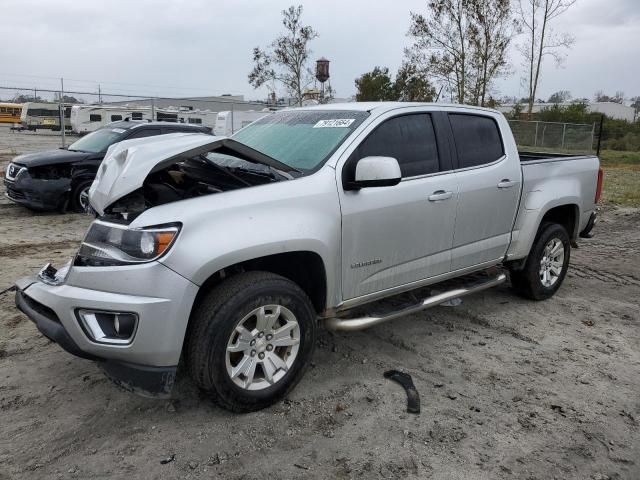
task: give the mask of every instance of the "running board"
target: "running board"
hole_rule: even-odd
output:
[[[408,315],[436,306],[453,299],[463,297],[501,284],[505,282],[507,277],[503,272],[496,276],[480,282],[477,282],[441,293],[427,297],[418,304],[407,307],[385,315],[354,318],[327,318],[324,323],[328,329],[335,331],[358,331],[404,316]]]

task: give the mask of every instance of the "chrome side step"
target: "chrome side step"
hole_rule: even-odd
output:
[[[335,317],[325,319],[325,324],[328,329],[335,331],[356,331],[365,329],[384,322],[421,311],[425,309],[439,305],[447,301],[469,295],[501,284],[506,281],[506,274],[501,273],[495,276],[481,282],[477,282],[441,293],[427,297],[419,303],[385,315],[354,318],[343,318]]]

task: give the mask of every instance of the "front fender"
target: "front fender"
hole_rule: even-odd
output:
[[[326,271],[327,303],[336,305],[340,298],[339,284],[341,219],[335,180],[335,171],[327,167],[308,177],[195,198],[164,205],[150,209],[135,220],[131,227],[153,225],[178,221],[183,224],[178,239],[169,253],[160,260],[164,264],[197,285],[201,285],[213,274],[232,265],[275,254],[304,251],[315,253],[321,258]]]

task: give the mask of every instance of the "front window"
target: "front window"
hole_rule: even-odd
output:
[[[113,129],[106,128],[97,130],[83,137],[68,147],[69,151],[80,151],[94,153],[106,151],[107,148],[120,139],[125,130],[117,128]]]
[[[368,112],[358,111],[283,111],[266,116],[237,132],[232,138],[291,167],[306,172],[314,171],[321,166],[342,143],[368,116]]]

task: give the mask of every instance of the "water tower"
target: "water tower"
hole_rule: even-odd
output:
[[[330,61],[322,56],[320,59],[316,61],[316,73],[315,78],[319,81],[321,85],[320,92],[320,102],[323,103],[325,94],[325,82],[330,79],[329,66]]]

